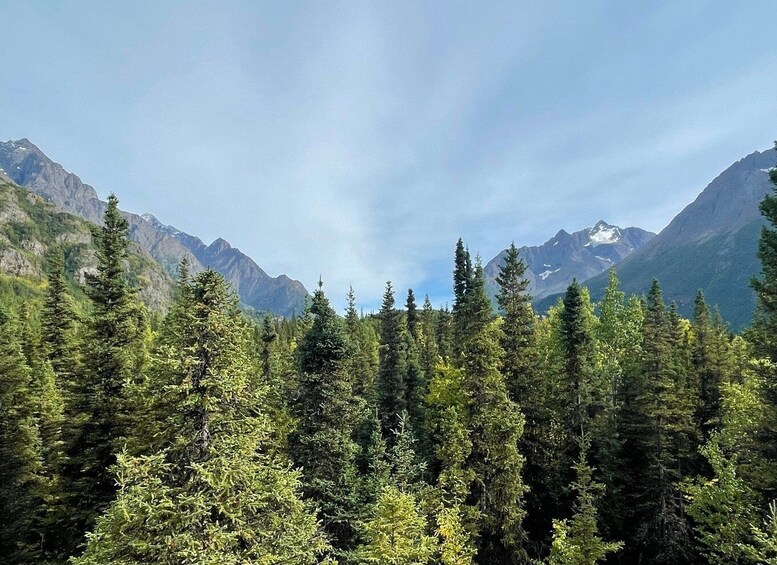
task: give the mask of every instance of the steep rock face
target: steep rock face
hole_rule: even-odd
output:
[[[192,274],[210,267],[222,273],[235,287],[243,303],[261,311],[267,311],[286,316],[302,311],[307,292],[302,284],[283,275],[275,278],[269,276],[248,256],[229,246],[218,245],[208,253],[202,253],[201,248],[209,249],[200,239],[163,224],[150,215],[142,216],[122,211],[130,224],[130,236],[145,254],[157,261],[170,275],[174,276],[181,259],[185,256],[189,258]],[[79,216],[91,222],[100,224],[107,204],[100,200],[94,188],[82,182],[79,177],[67,171],[59,164],[52,161],[36,146],[26,139],[0,143],[0,175],[6,175],[17,184],[47,199],[65,211]],[[220,252],[227,253],[222,258]]]
[[[753,153],[736,162],[720,174],[649,243],[622,261],[617,268],[623,291],[639,294],[646,293],[654,277],[659,280],[667,300],[676,302],[681,313],[686,316],[692,315],[694,297],[701,288],[708,302],[718,306],[724,318],[737,330],[746,326],[752,318],[755,300],[748,281],[760,272],[760,264],[756,256],[757,244],[763,222],[759,209],[760,200],[772,189],[767,170],[777,165],[777,153],[774,149]],[[600,299],[606,283],[606,276],[600,275],[586,282],[594,299]]]
[[[542,245],[531,247],[520,247],[519,252],[527,267],[526,276],[530,283],[529,291],[536,300],[555,293],[562,292],[576,278],[579,282],[588,279],[608,269],[651,240],[656,235],[636,227],[622,228],[600,221],[592,227],[571,234],[562,230]],[[487,264],[484,270],[487,284],[493,295],[497,290],[496,277],[507,253],[505,249]]]
[[[192,253],[198,263],[222,273],[238,292],[242,302],[259,310],[269,310],[281,315],[288,316],[302,313],[307,292],[303,284],[284,275],[272,278],[250,258],[221,238],[217,239],[209,245],[205,245],[200,239],[162,223],[152,215],[146,214],[142,217],[159,232],[163,232],[177,241]]]
[[[47,254],[55,248],[63,252],[67,269],[74,280],[83,284],[85,274],[96,271],[97,262],[89,224],[76,216],[62,212],[49,202],[25,189],[0,181],[0,273],[16,277],[24,277],[33,281],[38,281],[45,277]],[[140,287],[139,298],[153,310],[163,311],[172,299],[174,282],[157,263],[146,256],[137,244],[132,243],[126,266],[131,284]]]

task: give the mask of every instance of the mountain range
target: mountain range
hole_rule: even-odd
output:
[[[721,173],[654,238],[616,265],[622,289],[629,294],[645,294],[655,277],[659,280],[666,299],[677,303],[680,314],[692,316],[694,298],[699,289],[703,290],[708,303],[717,305],[724,319],[736,330],[743,329],[752,319],[756,298],[748,282],[760,272],[760,263],[755,255],[764,220],[759,211],[759,203],[773,187],[769,180],[768,170],[777,165],[777,151],[772,150],[756,151],[736,162]],[[601,299],[607,280],[606,273],[585,281],[593,300]],[[551,295],[535,303],[541,312],[560,297]]]
[[[601,220],[591,227],[570,234],[562,229],[552,238],[540,246],[524,247],[519,248],[519,255],[526,265],[525,275],[529,282],[529,292],[535,300],[556,293],[563,292],[573,279],[581,281],[586,280],[610,268],[652,239],[656,234],[635,227],[621,228]],[[485,265],[484,271],[487,287],[491,295],[495,295],[497,288],[496,277],[508,250],[504,250]]]
[[[249,257],[220,238],[208,246],[198,238],[161,223],[152,216],[122,212],[130,224],[130,238],[137,243],[142,251],[162,266],[169,275],[175,276],[178,264],[184,256],[189,259],[192,274],[209,267],[223,274],[236,290],[243,304],[256,310],[287,316],[302,312],[307,291],[301,283],[286,276],[271,277]],[[62,210],[78,216],[92,223],[100,224],[107,204],[99,198],[95,189],[48,157],[26,138],[15,141],[0,142],[0,174],[14,183],[40,195]]]

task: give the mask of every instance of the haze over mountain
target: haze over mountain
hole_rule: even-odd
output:
[[[267,311],[286,316],[302,312],[307,291],[301,283],[284,275],[273,277],[269,276],[249,257],[219,238],[208,247],[198,238],[161,223],[154,216],[123,212],[130,223],[130,237],[170,274],[174,276],[179,262],[184,255],[189,259],[193,274],[209,266],[220,272],[235,288],[244,304],[260,311]],[[45,198],[63,210],[77,215],[93,223],[100,224],[107,204],[99,198],[95,189],[48,157],[27,138],[0,143],[0,174],[5,174],[15,183]]]
[[[526,265],[526,278],[530,281],[529,292],[535,300],[554,293],[563,292],[573,279],[586,280],[608,269],[649,241],[655,234],[636,227],[620,228],[601,220],[592,227],[584,229],[571,234],[562,229],[552,238],[540,246],[520,247],[519,252]],[[484,269],[487,286],[493,296],[497,289],[496,278],[506,254],[505,250],[488,262]]]
[[[772,188],[768,175],[769,169],[777,165],[777,151],[770,149],[762,152],[756,151],[739,160],[721,173],[653,239],[616,266],[623,290],[629,293],[645,293],[655,276],[660,282],[666,298],[677,302],[681,315],[692,315],[693,301],[699,288],[703,290],[708,303],[718,305],[724,319],[735,329],[741,329],[751,321],[755,304],[754,295],[748,282],[761,271],[756,253],[761,227],[764,222],[759,210],[760,201]],[[600,275],[585,282],[595,300],[601,298],[606,282],[606,275]],[[543,309],[558,298],[549,297],[537,305]]]

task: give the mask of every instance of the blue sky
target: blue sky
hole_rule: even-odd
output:
[[[271,275],[285,273],[313,288],[320,274],[332,301],[339,307],[350,284],[367,310],[377,304],[387,279],[402,293],[408,286],[441,302],[449,295],[453,250],[458,236],[487,261],[513,240],[519,245],[541,244],[562,228],[572,232],[601,220],[659,231],[725,167],[752,151],[769,148],[777,135],[777,44],[774,40],[774,4],[766,1],[571,2],[24,2],[0,0],[5,53],[0,84],[0,139],[26,137],[105,196],[116,191],[125,210],[149,213],[208,242],[221,236],[251,256]]]

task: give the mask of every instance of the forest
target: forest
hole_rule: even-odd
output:
[[[176,298],[164,315],[147,310],[127,276],[128,225],[111,196],[102,227],[95,229],[99,266],[79,291],[65,274],[63,255],[51,254],[44,301],[6,299],[0,310],[0,562],[16,564],[407,564],[588,564],[777,563],[777,195],[774,191],[760,205],[766,221],[757,250],[763,272],[752,284],[759,304],[750,329],[735,336],[699,290],[690,321],[665,302],[657,279],[645,296],[624,296],[614,269],[603,301],[593,304],[585,288],[573,281],[562,300],[541,316],[532,310],[523,261],[513,244],[498,275],[497,313],[486,291],[482,266],[460,239],[454,248],[452,307],[437,308],[387,284],[379,313],[360,315],[352,290],[342,316],[331,307],[320,281],[303,315],[289,319],[245,314],[223,276],[211,270],[191,274],[185,260],[180,264]],[[777,192],[777,169],[769,174]]]

